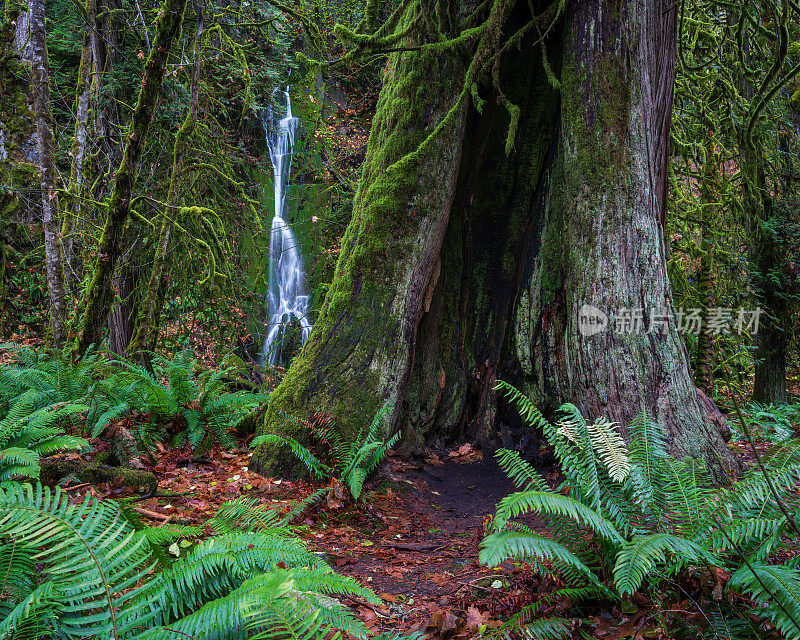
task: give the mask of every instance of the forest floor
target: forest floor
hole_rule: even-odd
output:
[[[454,451],[429,452],[417,461],[391,455],[366,486],[359,504],[346,504],[329,494],[298,517],[299,534],[340,573],[351,575],[374,590],[383,603],[379,607],[357,599],[345,600],[374,631],[420,632],[429,638],[474,638],[561,586],[551,581],[544,581],[524,565],[506,562],[496,568],[478,564],[479,544],[484,535],[486,520],[494,514],[497,503],[514,489],[498,467],[484,464],[481,453],[467,444]],[[194,458],[189,451],[160,448],[151,469],[159,479],[157,496],[136,501],[138,513],[153,526],[176,524],[203,524],[224,501],[245,495],[284,512],[319,488],[305,481],[262,477],[247,467],[251,453],[245,448],[232,451],[213,450],[206,460]],[[655,617],[657,612],[645,600],[626,604],[625,610],[600,606],[585,609],[581,630],[591,638],[665,639]],[[101,486],[79,485],[67,488],[78,501],[88,492],[99,497],[130,497],[130,489],[108,483]],[[564,601],[542,607],[542,613],[557,614],[570,605]],[[542,532],[541,524],[528,518],[524,522]],[[686,617],[700,616],[687,602]],[[556,484],[560,472],[552,470],[547,478]]]

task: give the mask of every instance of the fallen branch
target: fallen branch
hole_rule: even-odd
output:
[[[91,486],[91,483],[85,482],[87,483],[83,483],[64,488],[63,490],[64,492],[68,492],[79,489],[85,487]]]
[[[160,520],[164,522],[164,523],[172,518],[172,516],[158,513],[138,506],[134,506],[130,508],[135,512],[150,518]]]
[[[40,462],[42,484],[55,485],[62,477],[75,476],[85,485],[91,484],[96,485],[121,479],[123,484],[134,489],[146,490],[148,495],[152,495],[157,489],[157,479],[153,473],[143,470],[109,466],[98,463],[88,463],[78,460],[67,460],[45,459]]]

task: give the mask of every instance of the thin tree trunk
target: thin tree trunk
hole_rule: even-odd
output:
[[[112,280],[119,254],[121,238],[129,215],[132,192],[147,133],[161,88],[168,56],[173,43],[178,38],[187,0],[165,0],[161,10],[161,16],[151,54],[146,60],[139,96],[127,137],[123,157],[115,175],[112,192],[107,207],[106,221],[100,241],[92,279],[86,293],[86,304],[82,315],[77,344],[77,352],[82,355],[91,344],[99,344],[113,300],[114,294]]]
[[[118,49],[118,33],[119,27],[117,10],[122,9],[118,0],[94,0],[98,3],[95,8],[95,16],[103,16],[93,22],[91,33],[92,60],[94,68],[92,90],[94,95],[93,124],[96,143],[102,149],[108,173],[118,164],[122,146],[127,141],[121,140],[120,131],[121,127],[118,107],[113,88],[106,80],[106,75],[110,73],[115,63]]]
[[[147,290],[138,317],[129,351],[131,357],[140,358],[142,353],[154,351],[157,344],[161,313],[167,284],[165,274],[173,230],[173,222],[176,212],[186,149],[190,137],[194,130],[197,117],[199,94],[199,55],[204,26],[202,6],[196,2],[197,20],[193,56],[193,63],[191,81],[191,106],[184,122],[176,134],[173,152],[173,164],[166,206],[164,212]]]
[[[705,146],[705,161],[702,180],[699,186],[701,208],[699,216],[702,223],[700,243],[700,262],[697,277],[700,303],[707,317],[709,310],[713,305],[713,254],[715,245],[713,227],[717,212],[717,207],[711,204],[717,201],[710,183],[718,177],[718,165],[712,139],[710,134]],[[714,361],[713,338],[707,331],[701,331],[698,337],[694,369],[696,386],[708,395],[712,395]]]
[[[772,199],[766,183],[765,161],[760,151],[744,140],[739,140],[743,182],[743,199],[750,225],[751,242],[749,248],[750,280],[762,313],[760,319],[758,333],[754,336],[756,341],[753,400],[762,403],[777,403],[786,402],[786,354],[788,347],[788,329],[792,323],[789,307],[781,291],[777,290],[771,281],[770,273],[781,261],[780,249],[772,237],[768,224],[772,215]]]
[[[745,172],[746,180],[752,186],[746,187],[747,200],[752,205],[748,208],[752,216],[752,240],[749,250],[751,281],[762,313],[758,332],[755,336],[756,348],[754,356],[754,385],[752,399],[757,402],[768,404],[785,403],[787,399],[786,374],[787,354],[791,329],[793,322],[790,305],[784,292],[772,280],[772,273],[785,257],[779,244],[773,236],[774,232],[770,224],[774,212],[772,198],[768,193],[763,166],[754,159],[753,164],[758,169]]]
[[[41,172],[42,209],[45,244],[45,261],[49,296],[50,316],[50,328],[54,345],[60,347],[65,337],[65,327],[66,309],[62,258],[62,250],[60,245],[58,196],[56,186],[55,154],[50,101],[49,66],[46,41],[44,0],[30,0],[30,38],[32,62],[31,73],[33,88],[33,97]]]
[[[130,254],[135,248],[136,242],[129,239],[123,243],[129,247],[119,261],[113,277],[113,284],[116,302],[112,308],[108,318],[109,342],[109,350],[122,357],[126,356],[132,338],[138,310],[136,285],[139,274],[132,264]]]
[[[77,232],[77,222],[81,214],[84,192],[84,163],[88,142],[88,124],[92,79],[92,34],[96,11],[96,0],[86,0],[85,7],[87,22],[84,26],[80,65],[79,66],[75,106],[76,118],[74,139],[72,149],[72,163],[68,191],[70,198],[65,200],[63,207],[62,235],[64,251],[65,283],[67,290],[72,290],[79,279],[80,268],[76,246]]]

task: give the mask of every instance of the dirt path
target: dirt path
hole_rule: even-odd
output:
[[[392,459],[382,470],[383,481],[375,481],[379,489],[361,510],[349,510],[343,513],[321,513],[306,520],[314,529],[309,542],[312,549],[325,554],[337,571],[351,575],[373,588],[385,602],[383,607],[358,606],[362,618],[377,629],[406,632],[413,631],[457,637],[471,637],[479,626],[493,621],[506,610],[516,609],[526,597],[514,592],[525,578],[510,562],[496,570],[478,565],[479,544],[484,535],[484,521],[494,513],[497,503],[514,489],[503,473],[478,461],[412,464]],[[393,488],[379,491],[389,480]]]

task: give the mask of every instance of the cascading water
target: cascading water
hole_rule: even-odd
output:
[[[289,91],[277,88],[273,93],[273,105],[261,112],[261,122],[265,132],[274,174],[274,194],[275,210],[271,228],[268,305],[268,319],[262,353],[263,360],[269,365],[286,364],[283,360],[284,339],[293,317],[297,319],[300,328],[301,342],[305,342],[311,332],[311,324],[309,320],[309,296],[305,293],[304,282],[305,276],[299,248],[291,229],[284,219],[286,192],[289,183],[295,135],[300,120],[292,115]]]

